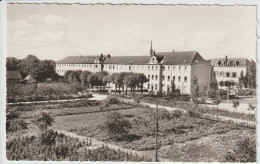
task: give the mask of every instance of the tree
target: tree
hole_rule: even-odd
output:
[[[131,123],[127,120],[123,118],[123,117],[120,113],[116,112],[114,112],[113,115],[110,116],[104,124],[105,128],[108,132],[108,134],[118,139],[120,135],[121,137],[127,135],[130,128],[131,130],[132,126]]]
[[[123,85],[125,84],[123,83],[124,77],[124,73],[116,73],[114,74],[113,83],[115,84],[116,88],[119,87],[119,94],[120,92],[120,88],[123,87],[123,88],[123,92],[124,92],[124,88]]]
[[[20,65],[19,64],[21,74],[23,78],[27,76],[29,74],[35,78],[37,79],[35,80],[39,79],[35,76],[37,76],[39,70],[40,62],[40,61],[36,56],[32,55],[28,55],[27,57],[21,60]]]
[[[149,80],[143,73],[138,73],[136,76],[136,77],[138,80],[138,84],[141,90],[141,94],[143,94],[143,84],[150,81]]]
[[[49,112],[43,111],[39,111],[36,115],[36,117],[34,121],[33,122],[39,129],[41,131],[46,131],[50,125],[51,126],[53,124],[54,120],[51,116],[51,113]]]
[[[82,71],[80,74],[79,78],[80,78],[81,83],[82,87],[84,87],[88,85],[87,77],[92,74],[90,71]],[[67,73],[66,71],[65,75]]]
[[[221,98],[220,91],[217,91],[215,97],[214,101],[213,102],[216,106],[217,104],[217,112],[218,110],[218,106],[221,102]]]
[[[19,65],[20,65],[21,60],[14,57],[7,57],[6,62],[6,67],[7,71],[16,71],[20,69]]]
[[[95,75],[96,75],[98,79],[97,84],[97,86],[103,86],[107,83],[104,83],[103,78],[109,74],[105,71],[100,71],[102,72],[96,72]]]
[[[253,89],[257,88],[256,87],[256,62],[253,60],[252,59],[249,66],[248,77],[249,75],[248,79],[249,87]]]
[[[172,96],[174,96],[176,87],[174,80],[172,80],[171,83],[171,88]]]
[[[199,90],[198,85],[198,77],[197,76],[193,76],[192,81],[192,85],[193,91],[192,92],[197,95],[198,95],[198,91],[199,93],[198,88]]]
[[[88,76],[87,79],[89,85],[93,88],[95,85],[96,87],[99,81],[97,75],[93,74],[92,74]]]
[[[138,110],[141,100],[143,97],[142,95],[135,95],[134,98],[134,102],[136,103],[137,111],[137,116],[138,114]]]
[[[225,81],[220,81],[219,84],[221,87],[221,88],[225,85],[224,82]]]
[[[176,120],[182,116],[182,112],[179,110],[175,110],[177,111],[173,111],[172,114],[171,114],[174,119],[174,128],[176,124]]]

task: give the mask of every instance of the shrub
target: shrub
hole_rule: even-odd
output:
[[[114,137],[115,135],[118,140],[119,136],[123,136],[128,134],[128,130],[132,128],[132,127],[131,123],[127,120],[123,118],[123,117],[120,113],[116,112],[114,112],[112,116],[107,117],[107,121],[104,124],[105,129],[107,130],[109,135],[113,136]]]
[[[36,115],[36,119],[32,122],[41,130],[46,131],[49,126],[51,126],[54,121],[55,120],[51,117],[50,112],[42,111],[38,111],[40,112]]]
[[[10,111],[12,112],[7,112],[6,117],[6,130],[7,132],[11,132],[16,131],[22,129],[27,129],[27,123],[26,125],[25,121],[21,120],[19,117],[20,114],[19,113],[15,111]]]
[[[256,143],[255,139],[253,139],[245,138],[245,139],[238,141],[237,144],[236,149],[226,155],[226,157],[225,157],[227,162],[256,162]]]

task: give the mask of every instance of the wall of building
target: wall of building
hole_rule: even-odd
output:
[[[80,70],[84,71],[97,72],[101,71],[101,64],[58,64],[57,62],[56,67],[56,73],[61,76],[64,76],[66,71],[70,71],[69,70],[73,71]]]
[[[239,79],[241,71],[243,71],[245,76],[247,69],[247,67],[245,66],[226,66],[228,67],[222,66],[215,66],[213,67],[215,74],[218,84],[221,81],[226,81],[231,80],[235,82],[239,82]],[[229,77],[227,77],[227,73],[229,73]],[[234,73],[235,75],[235,76],[233,75]]]
[[[176,89],[180,89],[180,92],[183,93],[190,93],[190,86],[191,66],[187,65],[164,65],[162,76],[163,91],[168,92],[172,91],[171,90],[171,81],[174,81],[176,88]]]

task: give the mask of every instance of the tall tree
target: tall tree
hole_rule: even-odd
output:
[[[21,61],[21,60],[14,57],[7,57],[6,62],[6,67],[7,71],[16,71],[20,69],[19,65]]]
[[[79,77],[82,85],[82,87],[88,86],[86,85],[88,84],[87,77],[92,74],[90,71],[85,71],[81,72]]]
[[[141,93],[143,93],[143,84],[150,81],[149,80],[143,73],[139,73],[135,76],[138,76],[136,77],[137,79],[139,84],[138,84],[141,90]]]
[[[92,74],[88,76],[87,79],[89,85],[93,88],[95,86],[97,86],[98,80],[98,79],[97,75],[93,74]]]

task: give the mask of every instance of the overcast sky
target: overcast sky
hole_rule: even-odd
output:
[[[252,6],[178,6],[110,5],[58,5],[54,4],[50,5],[43,4],[39,5],[35,4],[9,4],[7,7],[7,56],[23,58],[32,53],[41,59],[46,59],[59,60],[67,56],[108,54],[109,53],[113,56],[122,56],[127,55],[132,56],[145,55],[149,55],[150,41],[153,40],[153,48],[158,52],[173,51],[197,51],[206,59],[229,56],[230,57],[240,57],[252,59],[256,59],[256,7]]]

